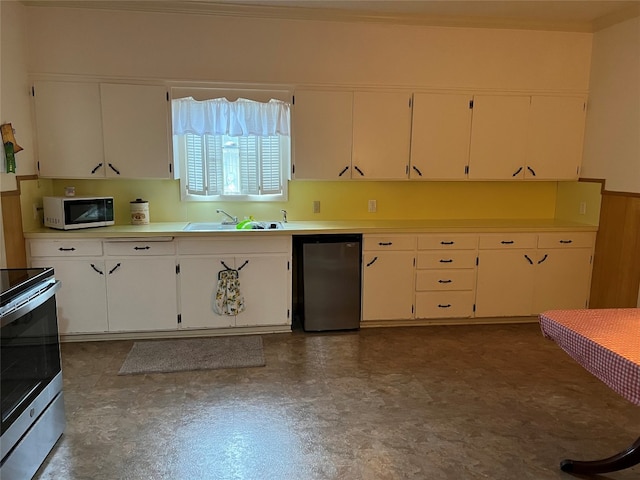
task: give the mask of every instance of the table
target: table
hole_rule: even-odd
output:
[[[593,310],[555,310],[544,312],[539,315],[540,325],[544,336],[553,340],[567,353],[587,370],[623,397],[636,405],[640,405],[640,309],[595,309]],[[616,471],[631,467],[640,463],[640,436],[629,448],[608,458],[593,461],[563,460],[560,466],[563,471],[581,474],[596,474]]]

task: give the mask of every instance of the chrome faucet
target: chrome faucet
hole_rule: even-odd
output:
[[[287,211],[283,209],[281,209],[281,212],[283,216],[283,223],[287,223]]]
[[[223,210],[217,208],[216,213],[223,213],[230,220],[223,220],[222,223],[224,225],[237,225],[239,222],[238,217],[232,216]]]

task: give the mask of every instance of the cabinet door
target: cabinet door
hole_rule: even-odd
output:
[[[59,330],[61,334],[86,333],[99,333],[108,331],[107,312],[107,304],[104,262],[100,259],[71,259],[37,258],[30,263],[34,267],[53,267],[56,279],[61,281],[62,285],[56,297]]]
[[[106,262],[107,289],[109,320],[109,331],[140,331],[173,330],[177,329],[177,288],[175,262],[174,258],[152,258],[148,257],[143,259],[128,259],[110,260]]]
[[[166,88],[162,86],[115,84],[100,84],[102,107],[102,120],[104,132],[104,147],[107,176],[119,178],[170,178],[172,165],[170,160],[168,119],[169,107]]]
[[[353,96],[352,92],[328,91],[306,91],[296,91],[293,115],[294,165],[294,179],[341,180],[351,179],[352,127],[352,112]]]
[[[413,115],[411,145],[411,158],[409,176],[412,179],[430,180],[465,179],[469,156],[470,135],[472,112],[470,104],[472,96],[464,94],[414,94],[413,101]]]
[[[405,251],[374,251],[376,252],[365,252],[363,262],[363,321],[372,320],[407,319],[412,318],[413,295],[414,289],[413,285],[414,253]]]
[[[591,275],[591,248],[576,248],[564,250],[538,250],[536,261],[536,274],[533,299],[533,308],[531,313],[536,315],[549,309],[580,309],[587,308]]]
[[[479,252],[479,258],[476,294],[476,317],[521,316],[531,315],[532,300],[535,272],[535,250],[486,250]]]
[[[291,281],[289,266],[289,257],[285,255],[253,255],[249,256],[238,256],[235,260],[237,269],[244,265],[239,271],[240,290],[244,298],[245,310],[236,316],[236,326],[281,325],[290,324],[289,312],[290,308],[289,294]]]
[[[182,328],[222,328],[235,326],[235,316],[216,314],[213,309],[217,287],[217,273],[224,268],[221,263],[222,261],[230,268],[235,268],[234,258],[229,256],[199,256],[190,258],[181,257],[179,280],[181,324]]]
[[[105,176],[104,163],[100,92],[98,84],[69,82],[37,81],[33,88],[39,171],[40,177],[81,178],[99,178]]]
[[[585,99],[581,97],[532,96],[529,123],[529,135],[527,159],[527,167],[525,173],[525,178],[544,180],[555,179],[574,180],[578,178],[579,170],[582,160],[582,152],[585,117]]]
[[[469,163],[469,179],[508,179],[523,178],[525,169],[528,117],[530,100],[530,96],[510,96],[478,95],[474,98],[472,120],[470,154]]]
[[[352,179],[407,179],[410,147],[411,121],[410,94],[393,92],[355,92],[354,96],[353,119],[353,151],[352,164],[353,168]]]

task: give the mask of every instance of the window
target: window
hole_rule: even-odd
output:
[[[174,136],[174,150],[180,166],[181,196],[183,200],[222,200],[227,201],[286,200],[290,160],[289,107],[287,103],[275,100],[264,103],[243,99],[231,103],[223,98],[201,101],[197,101],[192,98],[183,98],[172,101]]]

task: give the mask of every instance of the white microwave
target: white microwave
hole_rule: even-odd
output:
[[[114,201],[113,197],[64,197],[43,197],[44,225],[52,228],[65,230],[114,225]]]

